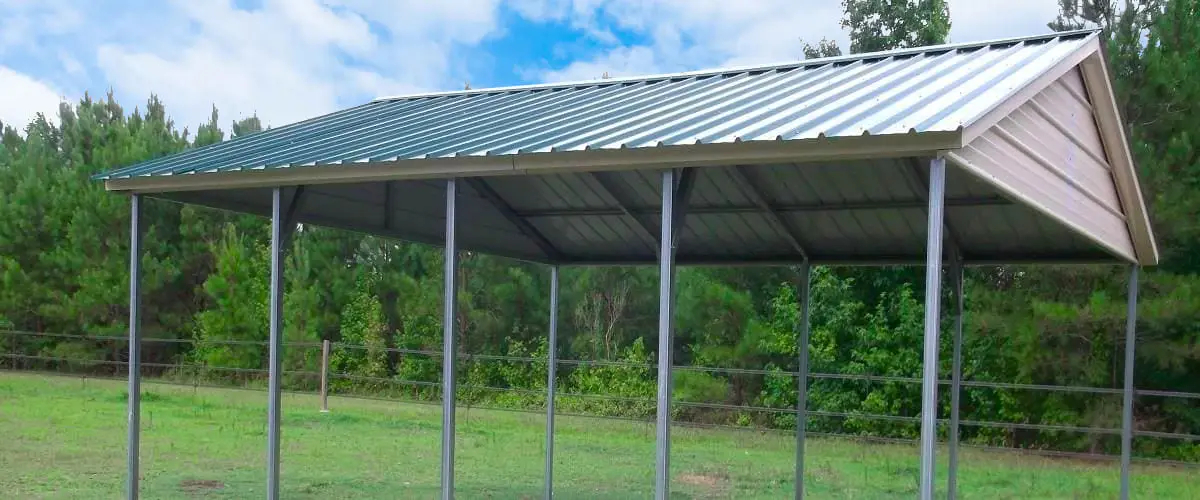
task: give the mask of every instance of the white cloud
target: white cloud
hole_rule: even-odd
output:
[[[952,25],[950,37],[954,42],[965,42],[1041,34],[1051,32],[1046,25],[1058,15],[1058,2],[1047,0],[1005,0],[1001,2],[990,0],[948,0],[951,14]]]
[[[60,94],[49,85],[25,74],[13,70],[0,64],[0,96],[0,122],[19,130],[23,129],[39,112],[44,114],[53,121],[57,119],[58,104],[62,101]]]
[[[523,0],[518,10],[534,19],[565,20],[576,26],[604,26],[610,24],[644,36],[649,41],[638,45],[616,45],[589,59],[574,61],[560,68],[526,68],[523,73],[534,80],[553,81],[597,78],[600,74],[656,73],[724,66],[739,66],[790,61],[802,58],[803,42],[813,43],[823,38],[835,40],[844,48],[848,47],[847,34],[840,28],[841,3],[825,0],[761,0],[738,2],[718,0]],[[1046,25],[1057,13],[1056,3],[1048,0],[1009,0],[1002,3],[991,0],[949,0],[952,20],[951,41],[969,41],[1046,33]]]
[[[472,79],[470,63],[491,58],[478,52],[480,44],[495,36],[521,37],[523,33],[506,31],[500,20],[506,9],[536,22],[562,23],[582,33],[583,42],[551,41],[546,48],[547,56],[599,44],[600,51],[553,66],[533,61],[516,69],[520,77],[533,81],[561,81],[664,72],[798,60],[802,55],[802,42],[831,38],[846,46],[846,36],[840,27],[841,5],[837,0],[399,0],[267,0],[253,9],[236,8],[230,0],[193,1],[189,0],[151,1],[132,5],[122,0],[79,2],[67,0],[0,0],[0,60],[10,67],[5,78],[21,83],[25,99],[5,85],[0,117],[29,116],[29,109],[53,111],[62,92],[74,97],[89,89],[98,96],[111,86],[127,107],[156,92],[178,124],[193,127],[206,120],[214,103],[222,113],[222,125],[257,112],[270,125],[280,125],[369,100],[377,96],[459,87]],[[963,41],[1040,33],[1056,11],[1051,0],[950,0],[953,21],[952,40]],[[19,58],[36,62],[40,67],[21,66]],[[623,43],[620,37],[632,33],[636,41]]]
[[[178,123],[194,126],[207,119],[213,104],[220,110],[223,123],[257,113],[268,124],[277,126],[364,102],[378,96],[439,89],[469,79],[465,66],[453,58],[456,48],[474,45],[498,30],[498,0],[463,0],[376,2],[353,0],[266,0],[259,9],[239,10],[227,0],[204,3],[176,0],[170,4],[166,16],[174,18],[169,29],[149,30],[138,38],[98,44],[95,54],[98,67],[121,95],[143,97],[153,92],[161,97]]]

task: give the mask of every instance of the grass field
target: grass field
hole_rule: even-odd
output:
[[[314,395],[284,395],[282,474],[283,498],[435,498],[439,482],[440,408],[435,406],[332,397],[332,413],[320,414]],[[125,396],[123,382],[2,372],[0,376],[0,490],[5,498],[117,498],[122,494],[125,465]],[[265,393],[255,391],[182,387],[147,383],[143,400],[142,491],[144,498],[261,498],[265,482]],[[672,463],[673,495],[679,498],[791,498],[795,439],[787,434],[678,428],[673,431]],[[645,424],[559,416],[556,441],[556,490],[560,498],[646,498],[652,496],[654,428]],[[542,485],[544,418],[533,414],[461,408],[458,422],[457,491],[460,498],[539,498]],[[963,450],[959,484],[962,498],[1115,498],[1118,465]],[[806,474],[811,498],[911,498],[916,490],[918,454],[913,446],[868,444],[836,439],[810,439]],[[1136,498],[1199,498],[1197,470],[1138,466],[1133,482]],[[939,457],[944,486],[944,450]]]

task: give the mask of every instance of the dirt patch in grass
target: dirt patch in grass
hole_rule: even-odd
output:
[[[189,492],[201,492],[224,489],[225,485],[222,481],[210,480],[188,479],[180,482],[179,487],[182,491]]]
[[[701,490],[701,498],[721,497],[727,494],[729,485],[729,475],[718,472],[686,472],[676,476],[675,480],[678,484],[692,486]]]

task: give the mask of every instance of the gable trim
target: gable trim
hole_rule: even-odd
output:
[[[1111,167],[1116,188],[1122,207],[1126,214],[1126,222],[1135,250],[1137,264],[1145,266],[1158,265],[1159,254],[1133,160],[1120,111],[1117,105],[1103,50],[1096,50],[1080,63],[1080,69],[1091,101],[1095,120]]]

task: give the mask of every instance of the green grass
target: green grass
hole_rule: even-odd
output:
[[[332,397],[332,413],[320,414],[316,396],[285,394],[281,470],[284,498],[435,498],[439,482],[440,408],[436,406]],[[0,376],[0,488],[6,498],[117,498],[122,494],[125,468],[125,396],[123,382],[2,372]],[[145,498],[261,498],[265,482],[265,393],[255,391],[182,387],[149,383],[143,385],[142,492]],[[672,462],[673,496],[680,498],[783,498],[792,496],[794,438],[788,434],[674,428]],[[654,431],[651,425],[588,418],[558,417],[556,439],[556,491],[561,498],[646,498],[652,496]],[[542,484],[544,418],[534,414],[460,408],[457,444],[457,491],[460,498],[539,498]],[[1115,498],[1118,465],[963,450],[959,482],[961,498]],[[808,446],[807,479],[809,498],[909,498],[915,494],[919,458],[913,446],[867,444],[837,439],[811,439]],[[1198,498],[1195,470],[1137,466],[1133,486],[1137,498]],[[945,450],[938,453],[943,488]]]

